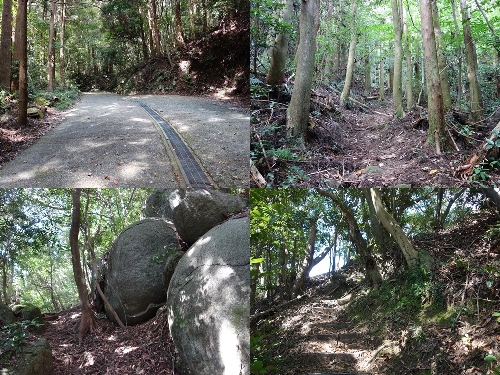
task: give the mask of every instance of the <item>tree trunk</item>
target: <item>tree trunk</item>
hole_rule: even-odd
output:
[[[47,66],[47,74],[48,90],[53,92],[54,88],[55,51],[54,45],[55,37],[55,17],[57,10],[57,1],[53,0],[51,5],[51,9],[49,25],[48,55]]]
[[[19,33],[16,37],[16,45],[19,49],[19,78],[18,85],[19,89],[18,116],[18,125],[23,127],[27,126],[28,91],[27,78],[27,0],[18,0],[18,15],[17,22],[19,22]]]
[[[317,225],[318,217],[313,217],[310,224],[308,237],[308,241],[306,247],[306,254],[298,273],[292,293],[295,298],[302,288],[311,266],[315,249],[316,236],[317,232]]]
[[[316,191],[321,195],[329,198],[334,201],[340,209],[348,225],[349,231],[349,236],[353,244],[354,244],[361,259],[365,265],[365,274],[369,284],[374,286],[374,290],[378,288],[382,281],[382,277],[366,241],[363,237],[361,233],[353,212],[339,197],[334,194],[322,189],[316,188]]]
[[[2,19],[2,23],[0,47],[0,56],[2,56],[0,63],[0,88],[8,91],[10,90],[11,68],[11,57],[12,59],[11,50],[12,28],[12,0],[3,0]]]
[[[425,59],[425,75],[427,83],[428,103],[428,110],[429,132],[427,142],[436,146],[436,151],[439,155],[443,149],[446,150],[450,148],[448,137],[446,133],[440,77],[438,67],[436,45],[430,0],[420,0],[423,47]]]
[[[89,302],[87,290],[80,258],[79,242],[78,238],[79,234],[81,218],[81,205],[80,203],[81,189],[72,189],[72,196],[73,207],[72,212],[72,219],[69,238],[72,258],[73,271],[79,297],[82,307],[82,314],[79,329],[79,344],[81,344],[84,337],[88,332],[92,332],[95,328],[96,324],[92,310]]]
[[[379,66],[379,100],[381,101],[385,100],[385,74],[384,60],[382,54],[382,47],[380,44],[379,51],[379,55],[380,59]]]
[[[411,47],[409,38],[407,22],[405,20],[403,27],[403,32],[405,40],[405,48],[406,68],[407,72],[406,73],[406,83],[405,87],[406,101],[406,105],[407,111],[414,107],[413,88],[413,66],[411,52]]]
[[[458,36],[460,33],[456,13],[456,5],[454,0],[451,0],[453,18],[454,22],[456,46],[457,50],[456,51],[458,62],[457,67],[458,71],[457,76],[457,107],[460,108],[461,106],[462,84],[462,47],[460,39]]]
[[[448,71],[446,59],[443,52],[444,48],[442,37],[443,33],[442,33],[440,25],[439,14],[436,0],[432,0],[431,7],[432,5],[432,14],[433,20],[434,30],[436,41],[436,48],[438,63],[439,74],[440,78],[441,88],[443,99],[443,109],[445,113],[452,107],[450,90],[447,71]]]
[[[251,274],[250,283],[250,304],[252,310],[256,302],[255,301],[256,297],[257,285],[258,284],[260,271],[261,263],[256,263],[251,265],[251,269],[250,276]],[[262,256],[262,246],[258,246],[256,252],[255,258],[261,258]]]
[[[382,224],[395,240],[400,248],[409,267],[416,265],[418,262],[418,253],[413,246],[397,222],[384,207],[378,189],[371,188],[370,191],[372,200],[376,215],[380,220]]]
[[[444,192],[444,188],[440,187],[441,188],[437,188],[437,195],[436,206],[435,215],[434,226],[438,229],[442,229],[442,222],[441,218],[442,208],[443,198]]]
[[[371,67],[370,56],[370,52],[368,51],[366,56],[365,57],[365,92],[369,95],[371,92]]]
[[[392,88],[393,90],[393,96],[395,115],[398,119],[404,116],[402,97],[402,68],[403,58],[402,35],[403,32],[402,27],[402,0],[391,0],[392,4],[393,23],[394,27],[395,35],[394,69],[394,75]]]
[[[462,20],[466,57],[467,73],[469,84],[469,101],[472,121],[477,122],[483,119],[483,108],[481,89],[479,85],[477,74],[477,58],[475,44],[472,35],[470,25],[470,20],[471,18],[469,9],[466,0],[460,0],[460,4],[462,15]]]
[[[287,112],[287,131],[289,135],[300,138],[301,142],[304,143],[307,137],[307,127],[309,120],[311,89],[315,62],[316,42],[316,35],[319,25],[319,0],[302,0],[301,4],[300,25],[300,40],[295,57],[296,63],[296,75],[295,82],[291,99]]]
[[[182,28],[181,7],[180,0],[176,0],[175,5],[175,12],[176,32],[176,39],[180,47],[184,47],[185,43]]]
[[[288,53],[288,46],[289,36],[287,32],[285,32],[277,35],[276,39],[271,51],[271,58],[269,70],[266,79],[266,83],[270,85],[279,85],[283,83],[285,70],[286,61]],[[282,22],[290,24],[293,11],[293,0],[285,0],[285,6],[283,11]]]
[[[500,196],[495,189],[491,188],[481,188],[482,193],[494,203],[498,211],[500,212]]]
[[[340,97],[341,106],[345,106],[346,100],[349,98],[354,70],[355,58],[355,52],[357,41],[356,15],[357,9],[357,0],[353,0],[352,3],[350,23],[350,32],[351,38],[349,48],[348,58],[346,72],[344,87]]]
[[[59,73],[60,83],[62,86],[66,86],[65,75],[65,60],[64,47],[65,39],[66,17],[66,1],[62,0],[61,5],[60,21],[59,42],[60,43],[59,50]]]
[[[450,211],[452,206],[457,199],[466,191],[466,188],[462,188],[461,190],[454,194],[454,196],[450,199],[444,212],[441,216],[441,219],[440,228],[443,228],[447,217]]]
[[[147,4],[148,10],[148,19],[150,31],[151,41],[151,54],[154,58],[154,56],[158,56],[162,54],[162,48],[159,29],[158,26],[157,7],[156,0],[148,0]]]

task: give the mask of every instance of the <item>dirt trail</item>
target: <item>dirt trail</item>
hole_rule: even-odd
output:
[[[175,150],[170,141],[136,101],[142,101],[156,112],[175,129],[196,159],[217,187],[243,187],[248,185],[249,176],[248,155],[249,144],[248,117],[245,111],[228,104],[223,104],[207,98],[174,96],[145,96],[125,97],[109,93],[86,93],[78,104],[67,113],[65,120],[0,169],[0,187],[185,187],[189,184],[183,176],[178,157],[174,155]]]
[[[285,362],[291,369],[285,375],[313,375],[369,374],[368,370],[377,348],[375,343],[366,329],[359,329],[342,317],[345,306],[339,305],[339,300],[331,299],[324,299],[329,297],[319,296],[310,301],[305,305],[300,306],[297,311],[287,313],[288,317],[282,326],[293,325],[297,327],[289,337],[285,338],[283,342],[293,343],[289,350]]]

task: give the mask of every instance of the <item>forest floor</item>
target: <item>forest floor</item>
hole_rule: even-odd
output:
[[[43,336],[47,338],[52,349],[54,369],[53,375],[108,374],[159,374],[178,375],[174,365],[176,356],[175,348],[169,333],[168,323],[166,314],[162,314],[147,322],[122,329],[116,324],[105,318],[97,319],[97,329],[85,337],[81,345],[78,344],[78,334],[74,327],[82,314],[79,306],[54,314],[45,314],[47,328]]]
[[[428,123],[426,117],[426,108],[417,107],[400,119],[394,117],[391,97],[387,101],[357,99],[362,105],[351,101],[345,109],[340,106],[338,93],[328,86],[313,88],[310,119],[308,130],[309,141],[304,148],[286,136],[286,114],[289,98],[251,100],[251,155],[258,170],[265,180],[268,187],[371,187],[398,186],[405,187],[438,186],[460,186],[476,181],[492,186],[500,184],[500,172],[491,170],[487,164],[482,165],[474,177],[456,172],[476,151],[500,119],[491,118],[482,123],[479,130],[458,123],[450,112],[446,117],[447,127],[459,150],[437,154],[436,148],[426,142],[428,135]],[[251,186],[258,186],[255,180]]]
[[[434,260],[432,274],[391,271],[378,291],[371,290],[363,283],[361,269],[355,262],[330,275],[326,274],[309,279],[302,298],[288,302],[260,301],[256,307],[261,311],[276,307],[259,320],[251,319],[252,339],[259,347],[253,351],[254,360],[259,359],[267,365],[268,374],[290,375],[381,374],[450,375],[471,374],[478,375],[493,374],[493,367],[484,360],[489,353],[497,358],[500,353],[500,324],[493,314],[500,310],[500,282],[498,278],[500,254],[500,240],[488,237],[499,220],[493,215],[481,213],[469,217],[453,227],[421,236],[413,240],[417,248],[427,250]],[[393,264],[395,271],[402,268]]]

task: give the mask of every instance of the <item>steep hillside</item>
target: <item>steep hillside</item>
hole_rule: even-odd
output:
[[[432,269],[403,270],[400,265],[392,269],[386,266],[385,281],[378,290],[370,290],[364,283],[361,271],[355,262],[331,275],[324,275],[310,279],[303,297],[281,305],[273,304],[269,301],[260,301],[260,311],[252,319],[252,335],[254,374],[263,373],[265,367],[268,374],[294,375],[325,374],[492,374],[500,351],[498,340],[500,328],[496,315],[500,310],[500,260],[500,243],[498,219],[495,215],[482,212],[474,214],[451,228],[419,236],[413,240],[417,248],[428,251],[434,260]]]

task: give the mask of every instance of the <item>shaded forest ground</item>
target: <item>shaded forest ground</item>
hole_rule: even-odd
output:
[[[385,281],[378,291],[370,291],[364,283],[360,269],[354,261],[338,272],[312,278],[308,281],[303,298],[294,300],[261,320],[252,322],[253,360],[262,360],[268,367],[268,374],[293,375],[305,375],[317,373],[423,374],[493,374],[493,367],[483,359],[490,353],[498,358],[500,351],[500,325],[493,313],[500,311],[500,240],[497,216],[482,212],[470,216],[451,228],[426,234],[412,239],[417,248],[427,250],[434,259],[432,273],[415,270],[402,272],[402,259],[385,259]],[[275,300],[263,300],[256,305],[262,311],[282,302]]]
[[[78,345],[78,328],[74,327],[79,321],[81,314],[80,306],[57,313],[43,315],[46,322],[46,330],[42,335],[48,339],[52,352],[54,368],[53,375],[106,374],[161,374],[178,375],[174,364],[176,356],[175,349],[169,333],[168,323],[166,314],[162,314],[147,322],[122,329],[116,324],[105,318],[97,319],[97,330],[87,335],[83,340],[82,345]],[[15,357],[10,360],[15,364]]]
[[[286,110],[290,99],[289,95],[258,95],[259,87],[265,91],[265,87],[257,83],[252,87],[251,156],[257,168],[269,187],[358,187],[391,186],[418,187],[431,185],[460,186],[475,181],[494,186],[500,184],[500,173],[485,162],[474,174],[464,175],[457,172],[457,168],[465,164],[500,120],[500,110],[480,124],[477,131],[472,123],[463,124],[463,113],[451,113],[446,116],[447,129],[452,136],[459,150],[438,155],[434,146],[427,145],[428,126],[425,107],[416,107],[400,119],[394,118],[392,100],[380,101],[376,98],[356,96],[357,102],[350,101],[345,109],[340,106],[338,91],[328,86],[317,87],[312,90],[310,121],[308,129],[309,142],[304,150],[286,135]],[[256,181],[252,181],[252,186],[257,187]]]
[[[78,84],[81,90],[88,91],[95,89],[135,94],[142,93],[157,94],[204,95],[220,100],[234,102],[245,108],[249,108],[249,38],[250,28],[248,11],[241,11],[235,19],[224,21],[209,35],[199,40],[187,43],[173,58],[174,66],[170,67],[167,57],[151,59],[134,68],[121,83],[120,77],[79,77]],[[27,148],[62,120],[64,113],[51,106],[47,106],[44,119],[28,118],[29,124],[26,128],[18,127],[16,122],[17,103],[12,96],[1,103],[0,116],[3,110],[13,114],[0,119],[0,166],[11,160],[21,151]],[[180,68],[181,61],[189,61],[190,69],[188,74]]]

